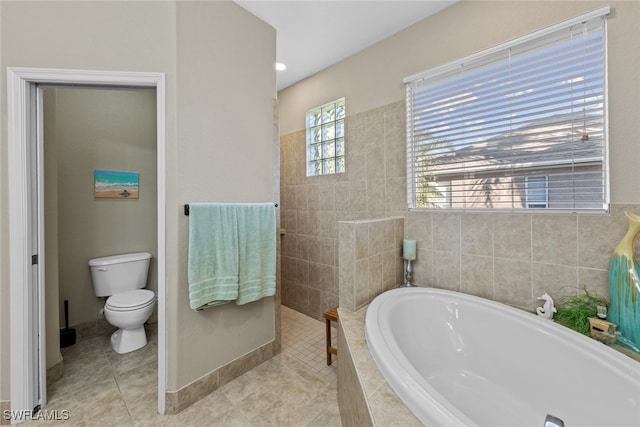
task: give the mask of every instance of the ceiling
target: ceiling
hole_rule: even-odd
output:
[[[275,28],[277,32],[277,61],[285,64],[288,68],[277,73],[277,89],[281,90],[338,62],[366,48],[455,3],[458,0],[400,0],[390,1],[368,0],[326,0],[322,1],[302,0],[277,1],[273,0],[233,0],[240,6]]]

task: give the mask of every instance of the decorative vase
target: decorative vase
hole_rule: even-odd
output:
[[[633,242],[635,237],[640,231],[640,217],[630,212],[625,212],[629,222],[629,226],[625,235],[615,249],[610,258],[608,272],[608,281],[610,301],[610,305],[607,317],[609,321],[618,324],[618,330],[628,339],[640,347],[640,293],[640,267],[635,259],[633,251]]]

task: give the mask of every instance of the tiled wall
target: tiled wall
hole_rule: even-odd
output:
[[[611,205],[611,214],[530,214],[419,212],[407,210],[406,197],[405,105],[402,101],[346,118],[346,173],[331,176],[305,177],[305,130],[281,135],[281,179],[282,223],[287,232],[283,240],[282,275],[282,303],[318,319],[327,308],[338,304],[338,222],[397,216],[405,217],[405,237],[418,240],[418,255],[414,267],[414,284],[457,290],[489,298],[527,309],[534,309],[538,304],[535,298],[547,291],[554,299],[566,294],[574,294],[584,287],[608,298],[606,274],[609,254],[627,230],[626,209],[640,214],[640,205]]]
[[[281,221],[286,233],[283,239],[282,266],[282,303],[320,320],[325,309],[338,304],[338,222],[406,215],[404,138],[405,132],[404,103],[396,103],[370,112],[346,117],[346,173],[327,176],[306,177],[305,158],[305,130],[281,135]]]
[[[401,249],[404,232],[404,217],[386,218],[388,219],[348,221],[340,222],[338,234],[339,247],[338,251],[339,259],[339,307],[355,312],[370,302],[374,297],[383,292],[398,286],[403,280],[403,262],[401,256]]]
[[[607,271],[609,256],[628,228],[624,210],[640,212],[640,205],[612,205],[610,214],[574,214],[542,215],[494,213],[490,214],[474,214],[408,212],[407,234],[418,241],[418,255],[415,265],[415,283],[473,294],[530,310],[539,305],[536,298],[546,292],[556,299],[566,295],[574,295],[583,288],[608,298]]]

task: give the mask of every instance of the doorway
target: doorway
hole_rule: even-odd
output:
[[[11,337],[10,341],[11,385],[11,408],[14,414],[24,414],[25,419],[35,407],[46,405],[46,340],[44,311],[45,301],[44,273],[46,261],[44,246],[43,139],[41,121],[42,111],[38,111],[38,85],[64,85],[155,89],[156,94],[157,200],[157,271],[158,315],[158,412],[165,413],[166,363],[165,356],[165,329],[166,267],[165,263],[166,147],[166,121],[165,78],[163,73],[135,73],[21,68],[7,68],[9,159],[10,249]]]

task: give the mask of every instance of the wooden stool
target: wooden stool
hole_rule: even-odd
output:
[[[337,322],[338,316],[337,312],[338,306],[335,306],[326,311],[323,316],[324,316],[326,324],[326,349],[327,365],[332,365],[332,354],[337,355],[337,349],[331,345],[331,321]]]

